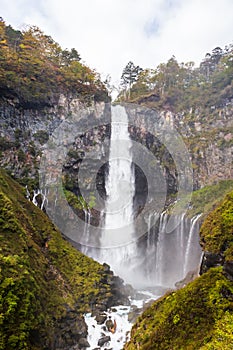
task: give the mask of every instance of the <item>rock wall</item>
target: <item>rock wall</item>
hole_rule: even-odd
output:
[[[198,109],[194,111],[192,109],[187,112],[176,114],[169,112],[162,112],[161,115],[171,127],[176,129],[182,137],[190,153],[193,166],[194,186],[194,190],[204,186],[216,183],[220,180],[230,179],[233,178],[233,166],[232,162],[233,146],[233,103],[229,103],[224,107],[220,108],[216,108],[213,106],[208,110],[202,111]]]
[[[23,110],[17,101],[4,99],[0,100],[0,164],[11,172],[13,176],[23,178],[35,178],[41,157],[42,147],[56,128],[72,113],[77,113],[84,106],[76,99],[66,99],[62,94],[53,108],[46,108],[35,110]],[[163,123],[179,132],[187,147],[192,161],[194,181],[194,190],[207,184],[211,184],[223,179],[233,178],[232,154],[233,150],[233,107],[230,103],[224,108],[210,110],[208,115],[204,115],[198,110],[180,114],[175,114],[169,111],[156,112],[157,123]],[[147,117],[147,113],[138,113],[136,125],[131,125],[129,129],[132,139],[145,145],[161,162],[164,167],[165,175],[168,186],[168,192],[173,193],[177,192],[177,176],[176,169],[168,150],[162,151],[161,145],[151,132],[147,124]],[[101,157],[101,145],[105,138],[109,138],[110,129],[106,125],[93,129],[90,122],[89,128],[85,134],[74,142],[74,150],[80,153],[70,157],[64,165],[65,170],[71,173],[77,170],[77,164],[81,162],[86,152],[95,146]],[[98,107],[87,107],[94,110],[98,108],[103,109],[101,102]],[[94,112],[92,116],[96,117]]]

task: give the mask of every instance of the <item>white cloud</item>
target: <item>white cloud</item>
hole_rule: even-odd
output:
[[[231,16],[233,12],[233,0],[101,0],[68,0],[64,1],[50,0],[17,0],[13,2],[8,0],[0,0],[3,19],[17,28],[26,23],[38,25],[43,31],[50,35],[65,48],[75,47],[85,62],[100,73],[112,75],[113,80],[119,80],[123,67],[131,60],[143,67],[154,67],[158,64],[167,60],[174,54],[179,61],[188,61],[192,60],[198,62],[203,58],[206,52],[210,51],[217,46],[223,47],[232,41],[233,24]]]

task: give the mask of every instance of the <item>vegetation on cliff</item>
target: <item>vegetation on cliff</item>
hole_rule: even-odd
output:
[[[222,254],[225,261],[233,261],[233,191],[226,196],[219,206],[208,215],[203,224],[200,231],[201,243],[204,250],[215,254]]]
[[[179,63],[174,56],[165,63],[160,64],[156,68],[144,69],[138,72],[137,76],[133,76],[127,83],[122,78],[122,89],[116,101],[138,104],[159,112],[162,118],[181,134],[183,140],[187,147],[191,157],[194,177],[194,189],[213,184],[220,180],[232,178],[232,163],[233,129],[232,119],[233,109],[233,45],[231,44],[222,49],[217,46],[212,52],[206,54],[198,68],[193,62]]]
[[[40,108],[46,106],[52,106],[61,93],[70,98],[72,96],[88,102],[92,99],[94,101],[108,101],[109,99],[107,91],[98,74],[82,63],[80,56],[76,49],[72,48],[71,50],[63,49],[49,36],[45,34],[37,27],[33,26],[27,28],[21,32],[13,29],[10,25],[7,26],[2,18],[0,18],[0,91],[2,96],[9,98],[14,98],[18,99],[20,106],[24,108]]]
[[[1,169],[0,174],[0,295],[0,349],[38,349],[47,348],[52,349],[52,343],[61,319],[65,317],[68,309],[79,313],[90,310],[97,303],[107,304],[114,297],[109,282],[113,283],[113,276],[105,267],[85,256],[74,248],[65,240],[43,212],[26,199],[24,190]],[[77,324],[76,329],[80,326]]]
[[[222,201],[206,218],[201,229],[201,239],[204,250],[214,253],[224,254],[223,261],[228,262],[230,266],[206,268],[205,273],[189,284],[185,287],[177,291],[172,291],[152,304],[138,319],[131,332],[131,340],[125,347],[126,350],[132,350],[136,349],[147,350],[184,350],[189,349],[216,350],[220,349],[227,350],[233,348],[233,271],[232,267],[233,255],[233,230],[233,192],[230,192]],[[205,193],[209,196],[208,187]]]
[[[233,283],[224,276],[220,268],[214,268],[192,282],[182,289],[168,294],[158,300],[139,317],[131,332],[131,340],[123,349],[130,350],[138,349],[143,350],[167,350],[171,349],[175,350],[214,349],[230,349],[233,345]]]
[[[169,59],[167,63],[162,63],[153,69],[138,70],[137,78],[134,77],[126,84],[122,84],[123,88],[118,98],[119,101],[125,100],[132,102],[145,104],[149,107],[153,107],[161,110],[168,109],[177,113],[188,109],[192,107],[194,111],[197,108],[211,108],[211,106],[222,106],[233,97],[233,87],[232,83],[233,75],[233,45],[228,45],[224,50],[217,46],[211,53],[207,53],[199,67],[195,67],[194,62],[178,63],[174,56]],[[122,83],[126,82],[122,78]],[[122,76],[124,79],[124,70]]]
[[[223,180],[213,185],[209,185],[202,188],[193,192],[189,208],[187,212],[187,216],[191,218],[198,214],[202,214],[202,222],[206,216],[213,210],[217,207],[224,198],[233,188],[233,180]],[[176,204],[176,210],[179,214],[183,209],[183,202],[182,200]],[[170,209],[172,209],[172,205]]]

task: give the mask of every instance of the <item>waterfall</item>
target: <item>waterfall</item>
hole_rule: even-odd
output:
[[[149,236],[153,235],[153,240],[150,239],[150,246],[147,245],[146,252],[143,253],[150,259],[144,259],[145,271],[147,274],[146,282],[150,285],[157,285],[165,287],[173,287],[177,281],[182,280],[189,271],[197,269],[199,265],[201,257],[201,249],[199,243],[199,224],[198,220],[200,215],[195,216],[191,220],[183,214],[181,216],[177,215],[173,217],[174,221],[174,229],[170,232],[165,231],[169,219],[169,215],[163,212],[160,216],[157,236],[156,238],[151,227],[148,227]]]
[[[106,182],[106,191],[107,197],[105,223],[105,229],[115,229],[118,231],[132,223],[133,219],[133,198],[135,190],[134,186],[134,174],[132,162],[131,147],[131,143],[128,131],[128,118],[125,110],[122,106],[117,106],[112,111],[111,135],[109,163],[109,171]],[[112,245],[112,239],[108,231],[107,234],[103,235],[102,241],[103,245]],[[125,232],[130,241],[132,237],[133,229],[133,223]],[[119,239],[119,244],[123,243]],[[114,235],[118,234],[114,231]]]
[[[117,106],[112,109],[111,133],[109,163],[109,167],[105,186],[107,196],[104,223],[104,227],[102,231],[101,242],[101,248],[99,259],[102,262],[106,262],[110,265],[114,272],[125,278],[128,276],[133,263],[132,258],[135,250],[134,235],[134,222],[133,199],[135,192],[134,167],[132,163],[131,142],[128,130],[128,117],[124,107]]]
[[[156,244],[156,253],[155,258],[156,256],[155,269],[155,281],[156,285],[162,285],[162,274],[164,262],[164,242],[165,236],[164,234],[167,222],[167,215],[164,213],[162,213],[160,217],[160,223],[159,227],[158,238]],[[152,247],[155,243],[156,242],[152,242]]]
[[[190,263],[190,258],[192,258],[192,252],[196,245],[196,240],[197,234],[196,234],[199,228],[199,225],[197,225],[198,219],[200,218],[201,214],[194,216],[191,220],[191,225],[190,229],[187,243],[185,252],[184,267],[184,275],[186,275],[189,271],[192,266]]]
[[[136,196],[134,166],[132,162],[132,144],[128,130],[128,117],[125,108],[121,106],[112,107],[111,134],[108,166],[105,176],[105,188],[107,197],[104,211],[101,214],[101,234],[99,240],[100,248],[88,246],[90,235],[89,226],[91,222],[91,215],[89,211],[85,211],[85,221],[86,225],[83,234],[86,238],[86,246],[81,247],[82,251],[100,262],[109,264],[114,273],[123,278],[127,283],[131,283],[134,287],[143,288],[160,286],[168,288],[174,287],[176,282],[182,280],[189,271],[197,269],[199,265],[201,256],[201,249],[199,243],[199,215],[191,220],[183,215],[173,215],[174,229],[167,232],[167,227],[170,217],[166,212],[158,213],[152,208],[144,213],[143,219],[148,231],[140,239],[136,240],[134,221],[134,196]]]
[[[45,202],[47,201],[47,199],[48,190],[45,189],[43,194],[43,191],[40,189],[36,189],[38,190],[33,190],[33,194],[32,203],[36,206],[40,207],[41,210],[43,210],[45,206]],[[30,200],[30,194],[26,185],[27,197],[27,199]],[[37,198],[40,194],[41,198],[41,204],[39,205]]]
[[[82,248],[82,252],[87,255],[88,255],[88,246],[90,231],[91,214],[89,209],[85,209],[83,206],[84,216],[85,223],[83,236],[84,236],[87,242],[87,245],[83,245]]]

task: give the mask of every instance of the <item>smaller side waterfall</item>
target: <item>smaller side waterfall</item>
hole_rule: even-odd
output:
[[[199,230],[199,225],[197,225],[198,220],[201,215],[201,214],[196,216],[191,219],[191,225],[187,243],[186,245],[184,263],[184,267],[183,272],[185,276],[188,273],[192,267],[192,260],[193,254],[192,254],[197,242],[196,241],[197,236],[200,237],[197,234],[197,226]]]
[[[148,236],[147,241],[151,242],[148,247],[148,243],[145,254],[150,258],[145,258],[143,263],[146,265],[147,279],[149,285],[158,285],[166,287],[173,287],[176,282],[183,279],[189,271],[197,269],[199,265],[201,257],[201,249],[199,243],[199,224],[198,220],[200,215],[195,216],[191,220],[183,215],[174,217],[174,231],[167,233],[166,230],[166,226],[169,219],[169,215],[163,212],[160,216],[157,234],[155,237],[155,228],[150,226],[151,218],[148,222]]]
[[[90,230],[91,214],[89,209],[87,209],[83,208],[84,213],[84,217],[85,223],[83,236],[86,237],[87,242],[88,244],[89,238]],[[88,251],[89,249],[88,245],[83,245],[82,248],[82,252],[86,255],[88,255]]]
[[[33,194],[32,203],[36,206],[40,207],[41,211],[42,210],[45,208],[45,204],[47,200],[47,190],[43,191],[39,189],[35,190],[34,189]],[[30,193],[26,185],[26,197],[29,201],[30,199]],[[41,197],[41,202],[39,202],[37,197],[40,195]]]

